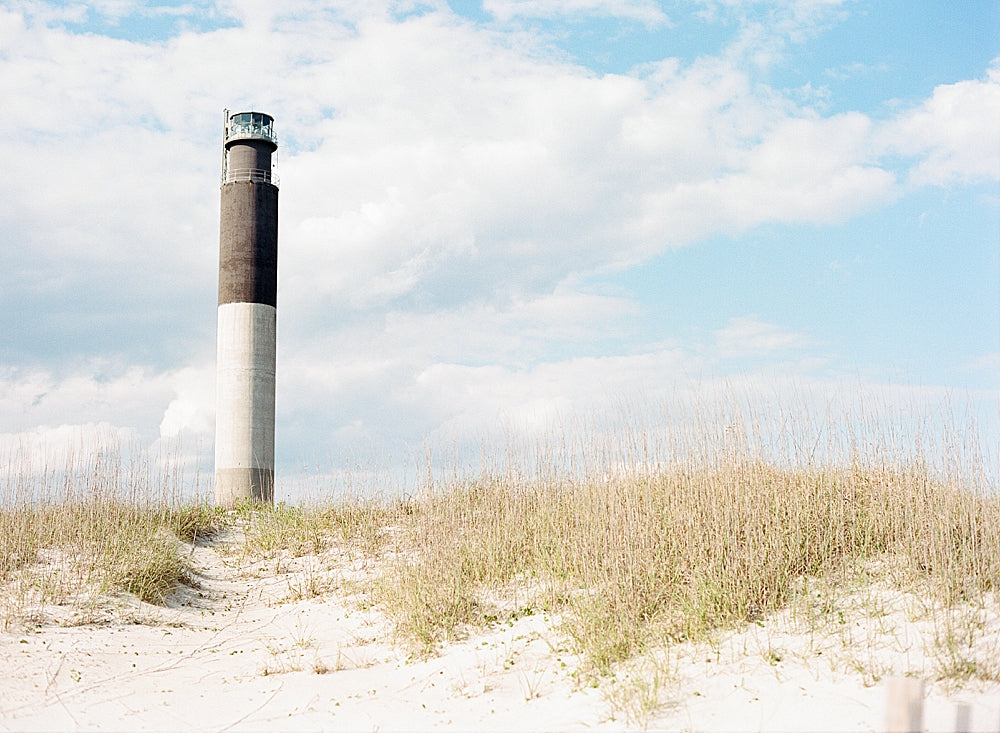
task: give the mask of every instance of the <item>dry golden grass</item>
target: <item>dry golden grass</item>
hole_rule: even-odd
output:
[[[156,473],[147,462],[128,465],[114,449],[100,454],[91,465],[83,465],[71,456],[66,468],[58,472],[46,470],[7,481],[0,492],[0,624],[3,628],[36,615],[46,606],[85,607],[110,594],[128,592],[145,602],[160,603],[175,586],[188,580],[188,569],[182,543],[210,536],[222,526],[223,514],[204,503],[178,501],[168,475]]]
[[[400,629],[427,650],[463,623],[480,623],[498,613],[483,600],[519,582],[536,588],[527,605],[565,614],[566,628],[597,671],[604,671],[648,644],[696,638],[715,628],[758,618],[786,605],[802,577],[849,576],[866,562],[888,556],[905,558],[906,582],[927,578],[944,604],[992,591],[1000,578],[1000,499],[972,494],[932,478],[922,471],[891,471],[860,468],[788,470],[757,463],[734,463],[711,468],[683,469],[617,478],[530,482],[495,477],[444,489],[417,504],[404,525],[411,553],[392,564],[381,586],[381,598],[400,620]]]
[[[280,503],[272,507],[244,503],[234,511],[231,518],[241,523],[245,533],[245,541],[241,548],[242,557],[251,559],[268,557],[281,553],[294,557],[321,553],[332,546],[349,547],[369,556],[378,554],[387,538],[386,527],[404,510],[401,501],[385,502],[356,498],[334,504],[301,508]]]
[[[182,543],[238,522],[246,539],[238,551],[243,559],[319,554],[334,546],[380,561],[373,597],[396,621],[400,634],[425,655],[466,628],[543,610],[557,616],[593,675],[607,674],[619,663],[649,648],[705,638],[715,630],[758,619],[793,604],[810,579],[848,588],[871,582],[870,569],[888,559],[884,580],[904,589],[920,588],[934,609],[981,602],[1000,584],[1000,496],[982,482],[983,468],[969,463],[970,450],[944,451],[941,468],[924,459],[929,449],[893,422],[881,437],[873,421],[852,418],[857,434],[841,426],[828,426],[821,459],[814,459],[823,431],[768,432],[752,420],[720,429],[699,422],[692,431],[645,433],[626,410],[620,420],[628,429],[612,442],[601,431],[494,457],[497,468],[429,484],[417,498],[406,500],[341,499],[309,508],[245,506],[226,516],[206,506],[177,501],[170,483],[144,465],[124,468],[113,460],[68,472],[69,483],[28,486],[8,468],[7,497],[0,507],[0,623],[11,624],[31,604],[80,602],[78,588],[89,587],[89,597],[119,589],[156,603],[187,575]],[[986,664],[969,665],[960,648],[949,662],[953,676],[998,674]],[[962,434],[953,445],[974,445],[979,438]],[[961,646],[954,630],[940,647]]]

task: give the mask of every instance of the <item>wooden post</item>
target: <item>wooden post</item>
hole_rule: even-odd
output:
[[[886,733],[920,733],[923,723],[923,708],[924,686],[923,680],[906,677],[894,677],[887,680],[885,727]]]
[[[968,733],[971,729],[971,718],[972,706],[968,703],[960,702],[956,704],[956,714],[955,733]]]

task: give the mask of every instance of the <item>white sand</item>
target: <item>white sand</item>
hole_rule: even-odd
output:
[[[577,659],[558,630],[558,619],[539,614],[470,633],[429,659],[408,658],[407,649],[393,638],[391,621],[340,588],[309,598],[310,590],[337,580],[366,578],[366,569],[348,561],[309,557],[285,561],[277,573],[274,561],[238,569],[213,547],[198,547],[193,558],[202,571],[201,590],[178,593],[168,609],[119,598],[107,621],[96,625],[65,625],[69,610],[47,609],[48,620],[0,636],[3,683],[0,687],[0,730],[417,730],[444,728],[458,730],[685,729],[708,730],[883,730],[886,692],[876,678],[905,673],[927,678],[924,729],[954,731],[957,715],[973,730],[1000,731],[1000,681],[972,680],[960,688],[932,680],[940,663],[928,642],[942,622],[919,618],[911,599],[886,593],[845,601],[820,624],[790,612],[720,636],[710,644],[683,645],[632,661],[594,687],[578,684]],[[966,655],[988,665],[1000,645],[1000,618],[995,605],[988,612],[968,610],[956,619],[977,629]]]

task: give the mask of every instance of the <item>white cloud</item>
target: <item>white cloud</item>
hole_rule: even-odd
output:
[[[10,10],[12,15],[21,15],[40,25],[55,25],[65,23],[79,23],[85,20],[87,15],[87,4],[56,4],[42,0],[12,0],[4,5]]]
[[[376,9],[353,29],[335,15],[302,4],[285,13],[304,21],[281,33],[263,33],[255,26],[202,33],[186,32],[164,44],[143,45],[37,27],[16,34],[19,63],[1,86],[5,97],[25,102],[7,113],[3,150],[10,172],[0,215],[4,220],[49,219],[63,236],[23,233],[32,246],[21,258],[95,254],[169,271],[181,264],[200,274],[213,250],[218,108],[229,101],[264,96],[255,105],[275,112],[281,137],[282,223],[282,252],[283,303],[302,297],[366,310],[421,293],[451,293],[460,300],[513,289],[544,294],[569,274],[629,263],[719,231],[738,232],[767,221],[825,221],[842,219],[893,195],[893,179],[864,148],[869,122],[860,114],[821,119],[768,89],[755,87],[733,63],[704,59],[687,68],[669,60],[643,79],[618,75],[597,76],[511,45],[510,37],[479,29],[440,11],[396,23]],[[252,49],[262,64],[234,64]],[[262,6],[240,5],[240,13],[266,12]],[[192,214],[178,223],[176,211]]]
[[[669,19],[657,3],[652,0],[484,0],[483,9],[504,23],[517,17],[540,18],[566,17],[584,15],[592,15],[618,18],[641,23],[649,27],[658,27],[669,23]]]
[[[543,359],[559,344],[571,343],[578,347],[603,336],[621,333],[622,326],[638,312],[637,304],[626,298],[575,292],[565,287],[558,287],[553,293],[528,299],[516,298],[504,307],[491,304],[476,304],[449,310],[421,313],[394,311],[387,314],[384,335],[386,348],[392,352],[469,363],[530,363]]]
[[[122,368],[95,362],[61,374],[42,369],[31,370],[0,368],[0,465],[22,473],[39,491],[53,488],[54,477],[65,471],[87,473],[94,459],[119,461],[142,472],[145,481],[153,479],[143,466],[148,465],[163,470],[179,482],[177,491],[201,490],[193,483],[210,463],[214,429],[214,365],[156,373],[136,367]],[[13,487],[0,486],[0,493]]]
[[[0,463],[8,474],[0,482],[0,499],[7,501],[38,499],[42,492],[64,489],[68,491],[81,490],[82,486],[74,484],[60,485],[59,476],[67,473],[82,472],[85,476],[95,461],[103,457],[111,462],[126,456],[142,445],[135,429],[104,422],[78,424],[44,425],[16,432],[0,433]]]
[[[415,436],[438,429],[489,423],[502,413],[530,423],[619,394],[661,390],[681,375],[713,368],[709,349],[633,341],[642,308],[627,294],[598,294],[576,286],[590,275],[641,262],[665,249],[774,222],[839,222],[900,195],[884,151],[911,156],[914,185],[988,177],[997,171],[996,67],[984,79],[941,86],[923,105],[882,125],[857,112],[829,116],[756,80],[747,55],[780,52],[772,36],[812,32],[840,2],[765,3],[749,7],[784,23],[768,29],[748,12],[740,49],[688,63],[668,58],[631,75],[592,73],[527,33],[471,24],[441,4],[398,21],[404,3],[283,3],[248,1],[220,3],[216,11],[241,25],[204,32],[187,28],[165,41],[138,44],[60,27],[82,19],[42,4],[7,5],[0,13],[0,152],[6,164],[0,183],[0,227],[7,236],[2,265],[12,276],[9,298],[41,301],[79,344],[75,352],[49,338],[24,360],[42,364],[52,352],[81,363],[74,371],[27,367],[0,376],[0,430],[14,434],[38,425],[132,424],[144,440],[166,440],[179,433],[207,441],[211,431],[214,335],[220,108],[253,105],[275,114],[280,138],[281,216],[278,419],[286,421],[286,450],[315,450],[330,436]],[[496,0],[485,8],[502,18],[563,14],[614,17],[661,27],[668,21],[655,2],[599,0],[533,3]],[[807,337],[746,317],[733,320],[716,335],[716,351],[768,355],[811,345]],[[152,366],[100,371],[85,344],[93,333],[129,351],[130,362]],[[132,6],[108,3],[105,11],[124,16]],[[26,330],[34,330],[41,316],[25,310]],[[717,3],[716,11],[740,13],[739,3]],[[595,357],[610,340],[617,355]]]
[[[811,344],[811,340],[804,334],[786,331],[777,325],[761,321],[755,316],[732,318],[724,328],[715,332],[716,347],[723,357],[758,356],[794,349],[800,349]]]
[[[435,409],[439,417],[437,426],[429,435],[443,443],[460,436],[472,441],[501,426],[536,435],[547,435],[565,425],[631,396],[655,399],[671,392],[700,362],[699,358],[678,350],[666,350],[629,356],[575,358],[564,361],[544,363],[527,369],[511,369],[500,366],[477,367],[440,363],[428,366],[414,380],[411,398]]]
[[[650,185],[643,194],[644,204],[640,220],[648,233],[660,232],[672,242],[681,245],[720,231],[736,234],[770,221],[841,221],[897,196],[894,175],[879,166],[872,150],[870,119],[856,112],[823,118],[805,110],[795,110],[787,100],[754,97],[746,80],[734,69],[719,67],[711,70],[691,70],[694,80],[670,70],[664,86],[688,101],[675,112],[664,112],[660,121],[644,120],[646,130],[661,129],[663,137],[677,136],[667,149],[678,152],[675,161],[690,164],[658,186]],[[689,95],[683,93],[691,86],[698,88]]]
[[[999,58],[995,60],[982,80],[968,80],[936,87],[931,97],[918,107],[903,113],[886,124],[881,132],[882,142],[890,150],[915,159],[910,172],[910,182],[917,186],[1000,180],[1000,62]]]
[[[215,424],[214,418],[215,382],[216,376],[213,364],[199,367],[187,367],[168,375],[176,396],[170,401],[165,410],[159,426],[159,433],[162,439],[188,435],[211,442],[214,434]]]
[[[802,44],[845,16],[844,6],[852,0],[697,0],[701,8],[698,15],[711,22],[733,22],[739,29],[733,40],[726,46],[723,56],[732,62],[746,64],[753,68],[766,70],[785,60],[790,44]]]
[[[547,296],[513,300],[504,307],[485,303],[429,312],[391,311],[380,318],[308,335],[296,335],[289,347],[279,347],[279,420],[293,425],[292,434],[312,424],[311,440],[336,442],[344,437],[339,428],[352,416],[350,435],[385,440],[388,433],[407,442],[418,441],[444,421],[470,411],[477,418],[485,418],[498,400],[515,404],[499,384],[487,407],[475,396],[464,400],[460,384],[439,385],[434,375],[451,371],[475,382],[483,374],[503,375],[512,392],[522,383],[520,375],[534,373],[534,369],[561,369],[562,361],[553,355],[592,350],[592,340],[631,335],[621,324],[636,315],[636,305],[626,298],[580,293],[564,285]],[[549,398],[533,387],[531,404],[538,408]]]
[[[822,119],[774,93],[753,88],[744,73],[726,63],[702,61],[686,69],[667,61],[643,79],[616,75],[593,77],[576,68],[525,59],[481,36],[477,46],[469,29],[423,18],[420,29],[442,63],[424,58],[415,65],[403,61],[416,28],[382,25],[348,45],[333,78],[346,78],[357,63],[346,61],[363,52],[374,73],[364,91],[340,90],[346,110],[324,125],[327,144],[285,163],[289,207],[284,210],[285,233],[301,244],[283,265],[293,293],[325,293],[359,307],[372,307],[421,290],[454,293],[455,283],[438,279],[448,269],[461,268],[468,288],[545,290],[567,274],[632,263],[670,246],[684,245],[718,231],[739,232],[768,221],[838,221],[894,196],[894,176],[880,168],[868,149],[869,120],[857,114]]]
[[[174,438],[179,432],[203,437],[214,428],[214,366],[186,367],[164,372],[155,372],[137,367],[124,368],[94,362],[59,374],[45,369],[0,369],[0,432],[16,436],[27,426],[124,425],[148,445],[157,437]],[[35,428],[30,427],[25,434],[32,435]]]

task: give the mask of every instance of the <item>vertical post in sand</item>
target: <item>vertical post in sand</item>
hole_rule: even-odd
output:
[[[278,187],[272,168],[272,154],[278,149],[272,116],[257,111],[231,113],[226,109],[223,138],[223,164],[221,188],[217,363],[217,404],[215,454],[215,504],[229,509],[244,500],[273,503],[276,330]]]
[[[955,707],[956,716],[955,729],[955,733],[969,733],[971,726],[972,708],[970,704],[963,702],[958,702]]]
[[[892,677],[887,680],[886,691],[886,703],[885,726],[886,733],[918,733],[922,730],[923,720],[924,686],[923,680],[906,677]]]

